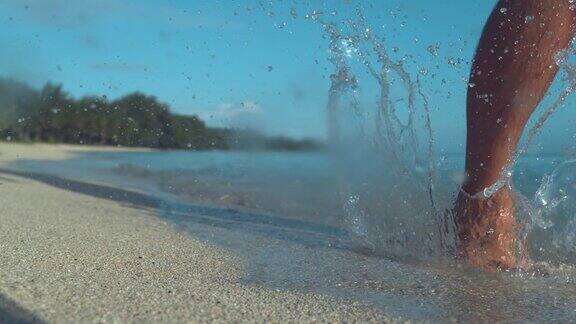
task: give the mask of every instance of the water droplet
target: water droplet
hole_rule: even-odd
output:
[[[427,51],[434,56],[438,56],[438,51],[440,47],[438,43],[430,45],[427,47]]]

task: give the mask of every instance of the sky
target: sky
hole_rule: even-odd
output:
[[[434,133],[441,149],[461,148],[464,142],[465,110],[465,96],[470,62],[484,23],[496,1],[410,0],[385,0],[365,1],[343,0],[321,1],[272,0],[220,1],[171,0],[0,0],[0,41],[3,45],[0,54],[0,77],[8,77],[26,82],[38,88],[49,81],[59,83],[74,96],[93,94],[116,98],[133,91],[140,91],[156,96],[178,113],[198,115],[210,125],[219,126],[250,127],[275,135],[326,138],[326,106],[330,84],[329,75],[335,71],[329,60],[329,42],[320,24],[305,15],[315,12],[325,21],[342,22],[355,16],[356,8],[361,7],[372,31],[385,39],[385,45],[395,59],[404,59],[409,73],[422,76],[422,89],[430,102]],[[361,84],[375,83],[365,76],[360,76]]]

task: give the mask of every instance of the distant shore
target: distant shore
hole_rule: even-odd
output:
[[[6,171],[0,174],[0,193],[3,198],[0,215],[0,243],[2,251],[0,266],[0,321],[46,322],[201,322],[205,321],[310,322],[315,320],[340,322],[389,321],[388,315],[374,309],[317,294],[275,289],[243,283],[247,264],[243,257],[232,252],[203,242],[178,230],[157,215],[153,206],[135,209],[127,203],[97,197],[107,197],[104,192],[90,193],[90,186],[82,193],[70,191]],[[73,157],[75,152],[122,150],[118,148],[36,144],[32,145],[0,143],[0,169],[20,159],[58,160]],[[198,224],[196,229],[220,237],[228,231]]]
[[[167,103],[163,103],[157,97],[138,92],[131,93],[112,101],[103,95],[92,95],[76,98],[65,91],[62,85],[48,83],[41,89],[36,89],[24,83],[0,77],[0,138],[8,141],[122,146],[127,147],[142,147],[162,149],[201,150],[259,150],[282,151],[312,151],[324,149],[326,144],[312,138],[297,139],[285,136],[271,136],[251,128],[216,127],[208,125],[196,115],[173,113]]]

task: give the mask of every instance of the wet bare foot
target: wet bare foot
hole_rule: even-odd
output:
[[[512,188],[504,187],[489,198],[476,198],[461,192],[455,205],[455,216],[458,256],[474,267],[490,271],[518,269],[526,269],[531,265],[524,247],[525,242],[520,242],[518,236],[519,227],[514,216],[514,202]]]

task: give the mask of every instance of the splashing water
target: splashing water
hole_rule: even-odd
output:
[[[535,256],[537,261],[557,261],[575,263],[576,259],[576,207],[573,202],[576,198],[576,193],[573,189],[576,184],[576,169],[575,160],[566,160],[559,163],[550,173],[543,176],[533,198],[529,199],[520,192],[516,192],[516,216],[522,225],[521,236],[526,239],[531,247],[531,255]],[[576,65],[568,63],[568,57],[576,53],[576,49],[572,47],[557,54],[556,62],[564,76],[561,80],[567,83],[554,100],[541,114],[525,135],[525,141],[521,144],[514,157],[503,171],[499,180],[479,193],[485,198],[489,198],[501,188],[512,183],[514,171],[521,157],[527,153],[534,140],[542,130],[548,120],[566,101],[576,89]]]
[[[421,85],[421,77],[427,74],[422,69],[415,79],[404,66],[402,60],[393,61],[387,53],[384,40],[375,35],[363,16],[362,10],[358,9],[356,18],[338,24],[325,22],[316,15],[313,20],[322,24],[329,38],[330,60],[334,67],[328,101],[328,122],[334,153],[341,172],[341,193],[348,222],[362,243],[378,253],[429,259],[450,256],[454,248],[454,231],[451,211],[458,183],[443,184],[436,177],[434,154],[434,140],[430,116],[429,102]],[[531,244],[537,249],[549,251],[553,249],[564,255],[576,244],[576,220],[565,215],[576,215],[569,202],[574,195],[569,194],[567,188],[572,185],[565,173],[568,168],[576,172],[575,163],[571,161],[563,164],[550,175],[544,177],[534,199],[529,199],[520,193],[516,194],[516,205],[519,222],[523,225],[521,236],[537,242],[548,240],[553,245],[544,250],[541,244]],[[479,193],[486,200],[502,187],[511,183],[516,162],[525,153],[550,116],[554,114],[574,91],[576,84],[576,68],[565,59],[574,51],[570,50],[558,54],[557,62],[568,84],[544,111],[526,135],[526,139],[498,181]],[[377,85],[377,91],[365,90],[373,85],[359,82],[356,74],[366,72]],[[375,104],[360,103],[360,93],[376,96]],[[544,231],[549,238],[536,238],[537,231]],[[400,100],[393,97],[399,93],[403,96]],[[352,131],[350,125],[357,126]]]
[[[445,244],[446,231],[440,229],[441,217],[435,201],[434,184],[433,136],[428,101],[421,87],[420,78],[414,79],[403,66],[403,61],[394,62],[389,56],[382,40],[377,37],[368,26],[361,10],[357,10],[357,19],[348,21],[343,24],[328,23],[316,18],[329,38],[329,58],[334,67],[328,101],[328,113],[329,135],[338,166],[341,171],[341,193],[348,222],[361,242],[377,252],[402,256],[408,255],[422,257],[438,256],[441,245]],[[362,90],[355,74],[365,70],[377,86],[373,91],[376,104],[360,103],[359,95]],[[424,139],[419,139],[417,130],[421,128],[426,130]],[[403,98],[393,100],[393,91],[403,93]],[[399,86],[394,83],[394,78],[398,79]],[[412,214],[419,217],[405,217]],[[404,102],[400,107],[397,102]]]
[[[423,81],[428,75],[428,69],[407,65],[414,57],[407,55],[400,59],[396,58],[397,48],[389,46],[368,22],[360,5],[352,18],[343,19],[335,11],[311,9],[302,15],[302,8],[289,10],[293,19],[304,18],[321,27],[328,42],[328,58],[333,68],[330,78],[327,106],[328,135],[335,164],[338,170],[340,199],[347,223],[356,236],[358,243],[378,254],[434,260],[452,257],[455,246],[452,209],[461,180],[455,179],[453,171],[462,167],[452,166],[446,170],[438,167],[443,163],[435,160],[435,144],[430,103]],[[523,227],[520,235],[527,238],[537,259],[549,261],[556,254],[565,262],[567,255],[576,253],[576,209],[572,205],[576,192],[572,192],[570,172],[576,172],[576,162],[570,160],[559,164],[551,173],[542,177],[543,169],[539,169],[536,176],[542,179],[530,193],[521,190],[515,194],[517,215]],[[499,180],[474,196],[487,199],[504,186],[512,184],[518,161],[522,160],[547,121],[567,100],[576,89],[576,66],[567,60],[574,54],[573,48],[557,54],[557,61],[565,85],[526,132],[522,143]],[[435,57],[439,56],[440,44],[436,43],[426,47],[426,51]]]
[[[575,53],[574,49],[570,49],[561,52],[556,55],[556,63],[565,74],[564,81],[568,81],[568,84],[563,91],[559,94],[554,102],[548,107],[545,110],[537,120],[536,122],[528,132],[526,140],[517,151],[513,159],[503,171],[500,179],[490,186],[484,189],[481,193],[484,198],[489,198],[501,188],[510,183],[513,173],[514,167],[521,156],[527,152],[534,139],[541,131],[546,122],[576,89],[576,66],[572,65],[567,62],[567,57],[571,54]],[[547,180],[546,176],[543,180]],[[543,181],[544,186],[546,181]]]

